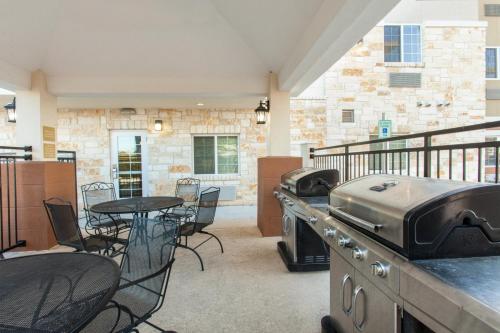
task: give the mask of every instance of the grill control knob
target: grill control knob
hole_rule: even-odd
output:
[[[352,247],[352,243],[350,239],[343,236],[342,236],[338,238],[337,244],[338,246],[343,248],[347,248]]]
[[[274,197],[279,198],[280,194],[278,191],[273,191],[273,193]]]
[[[373,275],[381,277],[386,277],[388,272],[388,266],[383,264],[379,261],[376,261],[375,263],[371,265],[371,270]]]
[[[293,207],[295,203],[293,201],[289,200],[286,201],[288,202],[286,202],[288,206],[292,207],[292,205]]]
[[[315,216],[310,216],[308,219],[308,221],[312,224],[316,224],[316,223],[318,220],[319,219]]]
[[[352,257],[357,260],[361,260],[365,259],[366,255],[366,251],[361,249],[357,247],[356,247],[352,249]]]
[[[325,237],[334,238],[336,234],[336,229],[334,228],[325,228],[323,233]]]

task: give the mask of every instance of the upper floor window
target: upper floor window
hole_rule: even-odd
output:
[[[421,27],[418,25],[386,25],[384,28],[384,62],[399,62],[420,63],[422,60],[421,37]]]
[[[352,109],[345,109],[343,110],[342,111],[342,122],[345,123],[354,123],[354,110]]]
[[[194,157],[193,161],[195,174],[237,174],[239,171],[239,148],[238,137],[233,135],[222,135],[218,136],[193,136],[193,145]]]
[[[497,79],[498,77],[498,53],[499,47],[494,47],[496,48],[486,48],[485,56],[486,60],[486,78],[493,79]]]

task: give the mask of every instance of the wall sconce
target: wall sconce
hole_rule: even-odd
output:
[[[267,114],[269,113],[270,107],[270,101],[267,99],[264,101],[261,100],[259,105],[255,110],[255,111],[257,118],[257,124],[265,124],[267,120]]]
[[[423,102],[421,101],[417,101],[417,105],[416,103],[417,107],[422,107],[423,106]]]
[[[424,102],[424,106],[426,107],[430,107],[432,104],[429,102]]]
[[[5,109],[7,113],[7,118],[8,122],[15,123],[16,123],[16,117],[17,119],[16,112],[16,98],[14,97],[13,101],[10,103],[4,106]]]
[[[154,125],[154,130],[157,131],[162,131],[163,123],[163,121],[161,120],[155,120]]]

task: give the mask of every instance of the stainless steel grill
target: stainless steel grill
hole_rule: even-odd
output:
[[[424,178],[420,178],[392,175],[371,175],[353,180],[336,187],[330,194],[329,209],[332,216],[369,236],[410,259],[440,258],[480,256],[500,254],[500,220],[497,216],[496,207],[500,202],[500,185],[483,184]]]

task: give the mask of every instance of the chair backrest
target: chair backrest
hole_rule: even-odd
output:
[[[83,240],[76,216],[71,203],[58,198],[53,198],[43,201],[46,210],[58,244],[68,246],[81,251],[85,250]]]
[[[169,278],[171,265],[174,258],[177,239],[178,235],[176,222],[162,221],[158,219],[149,219],[136,217],[132,225],[127,246],[121,264],[121,288],[123,288],[118,296],[117,301],[122,304],[130,308],[134,314],[141,316],[155,311],[161,307],[164,297]],[[133,295],[133,301],[128,301],[127,295]]]
[[[98,221],[102,220],[101,214],[96,214],[89,210],[90,207],[96,204],[108,201],[116,200],[116,195],[115,188],[113,183],[98,182],[94,182],[94,183],[82,185],[81,188],[82,194],[86,217],[88,223],[92,224],[93,221]]]
[[[195,223],[206,224],[212,224],[214,221],[217,206],[220,192],[220,188],[216,187],[211,187],[201,192],[197,210],[196,219]]]
[[[184,199],[185,203],[195,203],[198,201],[200,186],[200,180],[192,178],[184,178],[177,180],[176,187],[176,191],[175,196]]]

